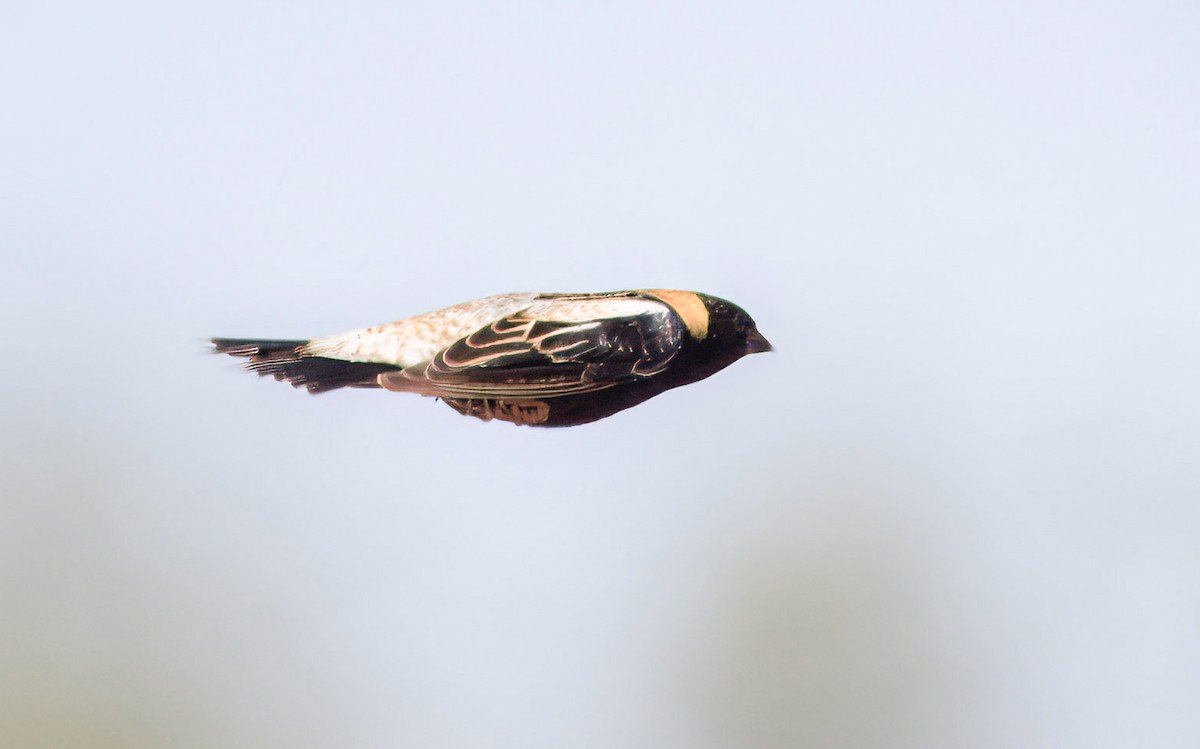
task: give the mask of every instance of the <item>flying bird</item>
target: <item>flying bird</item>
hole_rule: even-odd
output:
[[[214,352],[248,359],[248,370],[318,393],[344,387],[377,388],[439,398],[461,414],[487,420],[498,419],[521,425],[549,427],[571,426],[595,421],[636,405],[664,391],[704,379],[746,355],[772,350],[749,315],[734,303],[706,294],[680,290],[651,289],[583,294],[512,293],[487,297],[381,325],[309,340],[211,338]]]

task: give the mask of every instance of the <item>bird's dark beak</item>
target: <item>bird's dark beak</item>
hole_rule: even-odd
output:
[[[749,354],[765,352],[769,352],[773,350],[773,346],[756,329],[747,336],[746,343],[746,353]]]

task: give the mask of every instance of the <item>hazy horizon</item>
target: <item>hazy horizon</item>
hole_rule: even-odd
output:
[[[365,3],[340,6],[22,4],[0,12],[0,79],[7,94],[0,222],[6,319],[0,510],[0,743],[13,746],[324,746],[847,747],[1192,746],[1200,739],[1200,428],[1200,223],[1200,15],[1186,4],[1024,3],[972,8],[943,4],[614,4],[591,6]],[[748,310],[777,349],[591,426],[543,431],[466,419],[430,399],[365,390],[311,397],[204,352],[207,336],[309,337],[372,325],[496,292],[690,288],[729,298]]]

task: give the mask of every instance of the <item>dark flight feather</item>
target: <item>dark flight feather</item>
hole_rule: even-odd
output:
[[[273,376],[276,380],[290,382],[294,387],[307,389],[311,393],[320,393],[344,387],[379,388],[378,378],[381,373],[398,371],[400,367],[388,364],[357,362],[303,355],[301,351],[307,340],[270,340],[215,338],[211,340],[214,352],[249,359],[246,368],[262,376]]]

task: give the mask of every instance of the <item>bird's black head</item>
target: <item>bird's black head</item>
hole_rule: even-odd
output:
[[[719,349],[731,357],[731,361],[749,354],[772,351],[773,347],[758,330],[755,322],[744,310],[729,301],[708,295],[700,294],[708,314],[708,326],[707,335],[702,343],[708,348]]]

